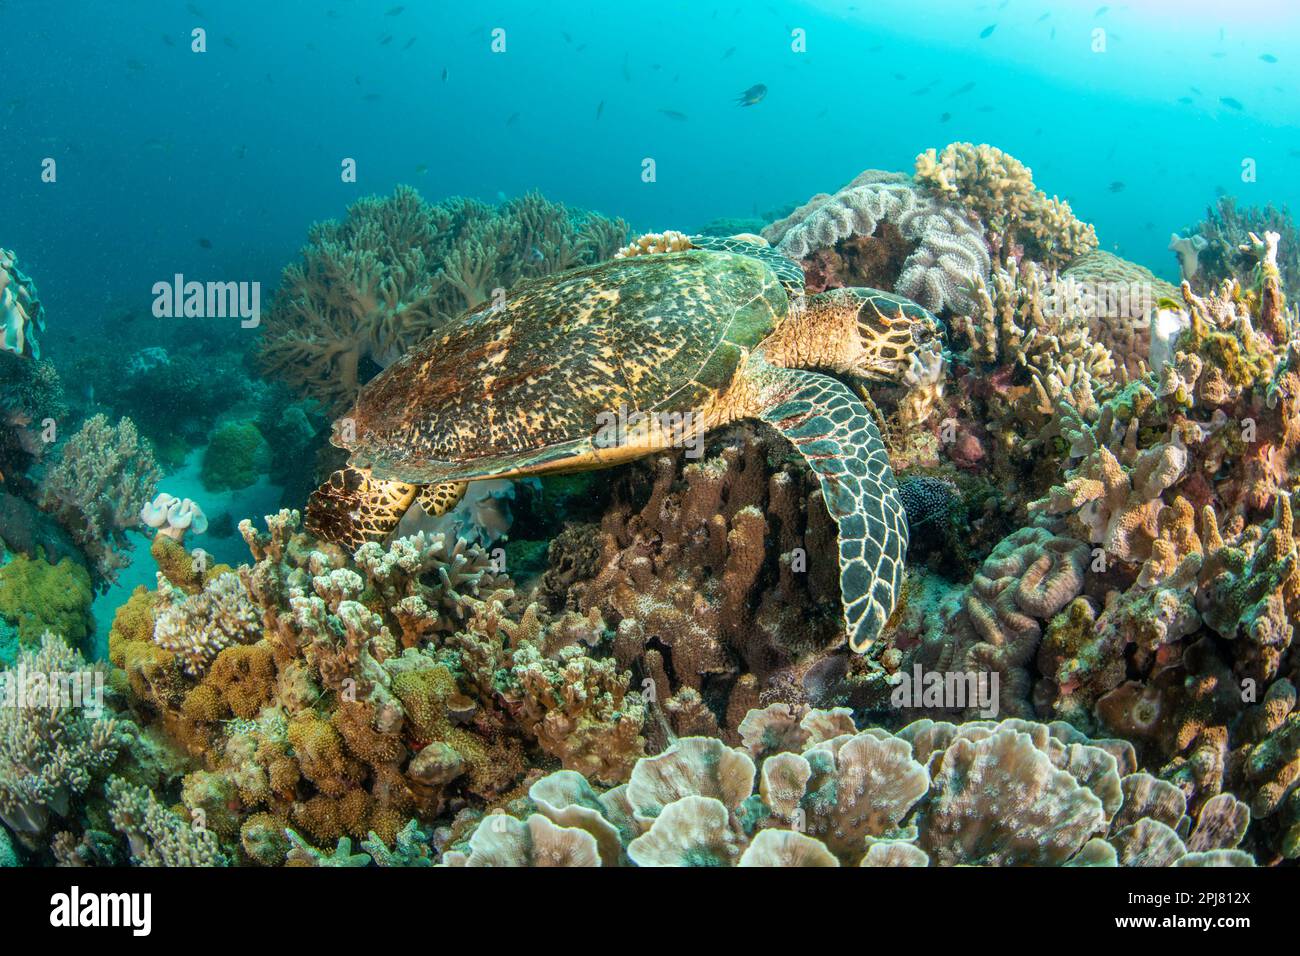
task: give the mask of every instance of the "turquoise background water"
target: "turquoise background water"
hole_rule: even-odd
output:
[[[991,141],[1031,165],[1041,188],[1069,199],[1081,217],[1095,223],[1105,246],[1174,276],[1169,233],[1197,221],[1220,189],[1250,204],[1300,202],[1298,116],[1300,13],[1281,0],[1235,4],[1194,0],[1117,3],[1008,0],[980,3],[860,0],[856,3],[542,2],[453,3],[430,0],[200,0],[192,4],[146,0],[0,0],[0,244],[18,250],[50,310],[49,349],[57,351],[59,332],[106,312],[148,308],[152,283],[172,276],[274,281],[314,220],[340,215],[349,201],[409,181],[432,200],[455,192],[491,199],[532,189],[652,228],[693,228],[716,216],[752,216],[837,188],[866,166],[910,170],[916,152],[956,140]],[[741,109],[736,95],[758,82],[770,90],[761,104]],[[208,29],[208,53],[190,52],[190,30]],[[339,181],[344,156],[358,160],[359,182]],[[39,181],[44,156],[58,160],[58,183]],[[506,30],[506,53],[492,54],[490,30]],[[1241,163],[1256,160],[1258,182],[1241,182]],[[792,52],[791,30],[806,31],[807,53]],[[640,180],[645,157],[657,161],[657,182]],[[1105,52],[1094,52],[1097,28],[1105,30]]]

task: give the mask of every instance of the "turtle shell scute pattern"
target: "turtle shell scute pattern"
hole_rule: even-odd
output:
[[[497,306],[485,305],[454,321],[442,334],[419,345],[365,387],[352,413],[356,437],[353,462],[388,477],[430,481],[429,462],[458,463],[550,448],[592,437],[611,413],[693,409],[707,391],[728,383],[743,352],[759,343],[783,316],[788,302],[770,268],[754,257],[692,250],[620,259],[522,284]]]

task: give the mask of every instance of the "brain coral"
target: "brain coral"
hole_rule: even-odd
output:
[[[991,261],[980,227],[965,212],[943,200],[921,194],[906,175],[867,169],[835,194],[819,194],[789,216],[764,228],[762,236],[791,258],[805,261],[805,271],[810,269],[809,258],[854,237],[887,237],[880,227],[887,222],[912,246],[894,283],[894,290],[937,312],[945,308],[960,308],[968,303],[965,286],[977,278],[987,276]]]

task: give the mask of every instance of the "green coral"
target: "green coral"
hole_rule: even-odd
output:
[[[60,636],[71,646],[78,646],[91,634],[93,623],[90,613],[93,591],[90,575],[86,569],[67,557],[55,565],[19,554],[0,569],[0,615],[16,628],[20,643],[26,645],[37,645],[42,634],[48,630]]]
[[[269,464],[269,448],[259,429],[251,422],[229,422],[220,426],[213,434],[202,462],[201,478],[206,489],[210,491],[241,489],[253,484]]]

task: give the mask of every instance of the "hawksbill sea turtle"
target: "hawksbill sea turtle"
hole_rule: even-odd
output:
[[[819,477],[827,509],[838,524],[840,576],[846,634],[853,650],[867,651],[889,618],[902,591],[908,522],[884,444],[867,406],[835,374],[854,382],[899,379],[922,338],[942,327],[926,309],[888,292],[855,288],[829,290],[805,300],[802,269],[756,237],[692,237],[669,233],[675,241],[635,243],[613,260],[521,283],[502,300],[473,308],[409,352],[363,387],[351,412],[336,422],[332,442],[350,451],[349,462],[310,496],[305,523],[314,534],[353,549],[386,538],[415,499],[433,516],[455,507],[470,480],[553,474],[613,466],[691,440],[727,423],[754,417],[774,427],[792,443]],[[632,426],[613,433],[608,422],[622,410]]]

